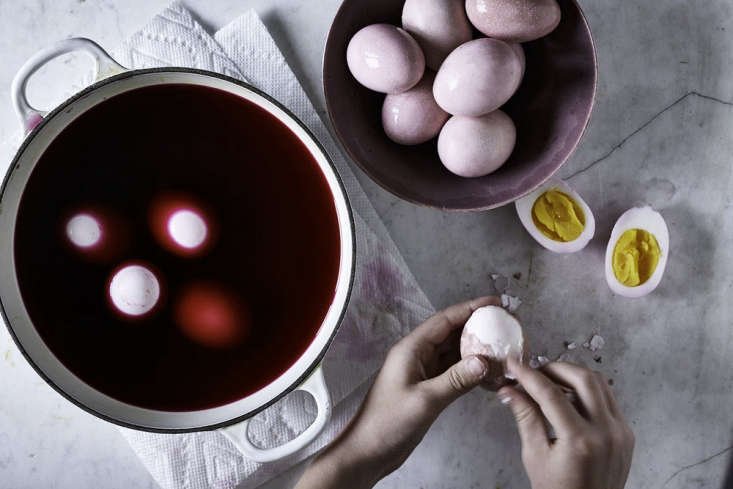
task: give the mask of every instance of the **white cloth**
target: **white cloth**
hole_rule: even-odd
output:
[[[308,448],[288,459],[269,464],[258,464],[243,457],[220,433],[214,432],[174,435],[164,435],[122,430],[124,435],[154,477],[164,489],[229,488],[247,488],[256,487],[317,451],[334,439],[355,412],[367,390],[370,378],[381,364],[389,347],[417,324],[432,314],[433,308],[419,287],[341,153],[278,48],[255,12],[251,11],[232,22],[211,37],[180,4],[174,3],[154,18],[148,25],[128,39],[114,55],[122,65],[133,69],[160,66],[185,66],[215,71],[247,81],[280,101],[310,128],[332,157],[344,182],[355,213],[357,241],[357,270],[355,286],[346,318],[323,362],[325,377],[335,405],[333,418],[320,437]],[[304,429],[313,417],[311,404],[305,395],[292,395],[257,416],[250,426],[250,435],[254,442],[264,446],[273,446],[289,439]]]

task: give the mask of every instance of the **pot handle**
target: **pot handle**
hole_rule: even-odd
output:
[[[310,393],[315,400],[317,408],[317,414],[314,422],[295,438],[280,446],[266,449],[256,447],[249,439],[248,430],[251,419],[246,420],[238,424],[220,429],[221,433],[227,437],[247,458],[259,463],[272,462],[293,454],[311,444],[325,427],[331,416],[332,406],[330,397],[320,365],[296,390],[300,390]]]
[[[26,88],[29,78],[40,68],[51,60],[61,55],[76,51],[81,51],[91,56],[94,62],[94,80],[98,81],[104,78],[126,71],[126,69],[120,65],[111,57],[94,41],[84,38],[71,38],[58,42],[40,50],[25,62],[12,81],[11,90],[11,96],[14,108],[20,119],[26,134],[38,125],[46,113],[31,106],[27,99]]]

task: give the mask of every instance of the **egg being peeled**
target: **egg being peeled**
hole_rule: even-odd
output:
[[[422,51],[417,42],[404,29],[386,24],[375,24],[365,27],[357,32],[350,41],[347,48],[347,61],[349,69],[358,82],[367,88],[378,92],[390,94],[401,93],[415,86],[423,76],[425,68],[425,59]]]
[[[477,117],[496,110],[508,101],[516,91],[521,83],[523,72],[522,60],[516,49],[502,40],[482,38],[468,42],[458,47],[446,58],[437,74],[433,89],[435,100],[447,113],[457,115]]]
[[[578,193],[568,184],[560,180],[550,180],[526,196],[516,201],[515,206],[521,222],[530,235],[541,245],[551,251],[558,253],[572,253],[582,250],[594,236],[595,230],[595,221],[594,216],[590,208]]]
[[[545,36],[552,32],[558,25],[561,19],[561,10],[556,0],[466,0],[465,7],[469,20],[479,31],[492,38],[521,43],[531,41]]]
[[[417,145],[434,138],[440,133],[441,129],[450,116],[437,105],[432,94],[432,86],[435,76],[434,72],[426,71],[425,75],[418,85],[403,93],[399,94],[387,95],[384,102],[382,112],[382,121],[385,132],[392,141],[404,145]]]
[[[438,151],[441,162],[450,171],[459,176],[468,178],[481,177],[489,174],[500,168],[508,159],[513,151],[516,141],[516,128],[511,118],[502,111],[498,110],[480,117],[472,117],[454,116],[443,126],[438,141]]]
[[[670,240],[668,227],[661,214],[648,206],[631,208],[619,218],[613,229],[606,253],[605,273],[608,285],[614,293],[628,298],[640,298],[654,291],[660,283],[665,270],[668,257]]]
[[[427,66],[437,71],[446,57],[458,46],[471,40],[473,34],[472,27],[468,20],[462,0],[406,0],[402,13],[402,27],[414,37],[423,50]]]
[[[525,343],[524,331],[519,322],[514,316],[501,307],[497,306],[487,306],[476,310],[465,324],[460,341],[460,352],[462,358],[478,355],[487,359],[489,368],[483,384],[491,390],[499,390],[502,386],[512,383],[512,379],[506,377],[506,360],[511,355],[523,361],[527,360],[528,353]]]

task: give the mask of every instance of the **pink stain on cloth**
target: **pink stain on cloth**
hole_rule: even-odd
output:
[[[254,11],[249,12],[210,36],[179,3],[174,3],[126,41],[113,54],[122,65],[134,69],[161,66],[184,66],[214,71],[245,80],[279,100],[307,125],[326,149],[339,170],[354,210],[357,235],[357,271],[353,294],[346,317],[323,362],[324,374],[334,402],[333,418],[322,434],[310,447],[287,459],[268,464],[258,464],[247,459],[218,432],[169,435],[154,434],[120,429],[156,481],[165,489],[193,488],[242,489],[256,487],[289,468],[328,444],[346,424],[359,406],[374,374],[381,364],[389,347],[435,311],[421,290],[322,121],[262,22]],[[283,443],[304,429],[314,417],[312,402],[304,395],[289,396],[257,416],[250,426],[250,436],[257,445],[268,447]]]

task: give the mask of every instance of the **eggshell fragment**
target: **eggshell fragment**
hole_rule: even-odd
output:
[[[556,0],[466,0],[466,12],[471,23],[480,31],[489,37],[518,43],[527,42],[546,36],[557,27],[561,19],[561,10]]]
[[[488,361],[489,369],[484,382],[485,386],[491,390],[496,390],[512,382],[506,376],[505,366],[507,358],[511,355],[526,361],[527,356],[524,333],[520,323],[514,316],[501,307],[495,306],[487,306],[476,310],[465,324],[460,341],[460,352],[462,358],[477,355],[485,357]]]
[[[460,45],[472,39],[472,27],[468,20],[462,0],[406,0],[402,14],[402,27],[411,34],[422,48],[426,59],[427,66],[437,71],[447,56]]]
[[[527,231],[538,243],[547,249],[556,253],[573,253],[584,249],[594,236],[596,226],[593,212],[580,195],[572,187],[562,180],[551,179],[526,196],[516,201],[515,206],[520,220]],[[538,198],[550,190],[558,190],[568,195],[580,206],[585,218],[585,226],[582,233],[577,239],[567,242],[556,241],[544,235],[536,226],[532,214],[534,205]]]
[[[456,115],[477,117],[496,110],[510,99],[521,83],[523,72],[522,60],[516,49],[502,40],[482,38],[470,41],[458,47],[446,58],[437,74],[433,89],[436,102],[447,112]]]
[[[639,298],[647,295],[656,289],[663,277],[667,262],[670,244],[669,230],[662,215],[649,206],[641,206],[630,209],[620,216],[614,227],[607,248],[605,269],[606,279],[611,291],[626,298]],[[631,229],[640,229],[646,231],[655,237],[661,253],[656,267],[650,278],[645,282],[635,287],[630,287],[623,284],[617,279],[613,269],[613,256],[616,245],[624,232]]]
[[[387,95],[384,102],[382,112],[382,121],[385,132],[392,141],[404,145],[415,145],[423,143],[437,136],[450,115],[441,109],[434,100],[432,93],[432,87],[435,76],[433,72],[427,71],[420,83],[406,92],[399,94]]]
[[[347,63],[352,74],[360,84],[374,91],[391,94],[401,93],[415,86],[423,76],[425,68],[425,59],[421,49],[415,40],[404,29],[386,24],[375,24],[363,28],[354,35],[347,48]]]
[[[446,168],[456,175],[464,177],[480,177],[494,172],[505,163],[510,156],[514,148],[516,140],[516,129],[514,123],[504,112],[498,110],[480,117],[469,117],[455,116],[448,120],[441,132],[438,141],[438,151],[440,159]]]

